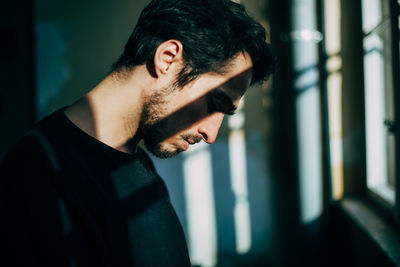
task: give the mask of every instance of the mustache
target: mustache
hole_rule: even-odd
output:
[[[187,135],[182,135],[182,137],[190,143],[198,143],[203,140],[202,136],[201,136],[186,134]]]

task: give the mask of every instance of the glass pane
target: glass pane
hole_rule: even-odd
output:
[[[385,0],[362,0],[362,26],[364,33],[368,33],[376,28],[380,26],[380,25],[384,20],[388,19],[390,11],[389,8],[389,1]]]
[[[390,24],[388,18],[378,23],[381,25],[364,39],[364,70],[365,92],[365,101],[367,156],[367,181],[368,187],[380,195],[390,203],[394,203],[394,185],[395,169],[394,162],[395,158],[394,149],[394,135],[392,131],[391,126],[394,120],[394,105],[392,81],[391,56],[391,51]]]
[[[381,0],[362,0],[362,18],[363,30],[364,32],[368,32],[370,31],[377,26],[382,19],[383,14],[382,9]]]

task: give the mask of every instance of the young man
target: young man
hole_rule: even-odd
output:
[[[224,115],[233,113],[246,90],[251,84],[265,80],[273,70],[273,60],[269,47],[265,41],[265,32],[262,26],[247,15],[242,6],[228,0],[153,0],[144,10],[122,54],[109,75],[78,102],[56,112],[43,120],[17,144],[4,160],[0,170],[0,198],[1,259],[9,261],[12,266],[191,266],[181,225],[171,205],[164,185],[146,154],[137,145],[142,140],[149,151],[159,157],[165,158],[173,156],[202,140],[210,144],[214,142]]]

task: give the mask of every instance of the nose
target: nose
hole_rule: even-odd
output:
[[[215,113],[202,120],[198,127],[198,132],[202,135],[203,139],[206,143],[211,144],[215,142],[220,127],[224,117],[224,113]]]

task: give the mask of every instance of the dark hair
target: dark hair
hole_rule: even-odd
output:
[[[223,69],[238,52],[248,52],[253,62],[253,73],[252,84],[266,80],[274,70],[275,61],[269,46],[266,42],[266,33],[264,28],[247,14],[245,8],[241,5],[229,0],[152,0],[148,6],[143,10],[137,24],[126,45],[123,53],[113,67],[111,71],[131,70],[135,65],[152,64],[156,49],[162,42],[172,39],[179,40],[183,46],[184,66],[178,75],[177,84],[182,86],[195,79],[201,74],[208,72],[221,73]]]

